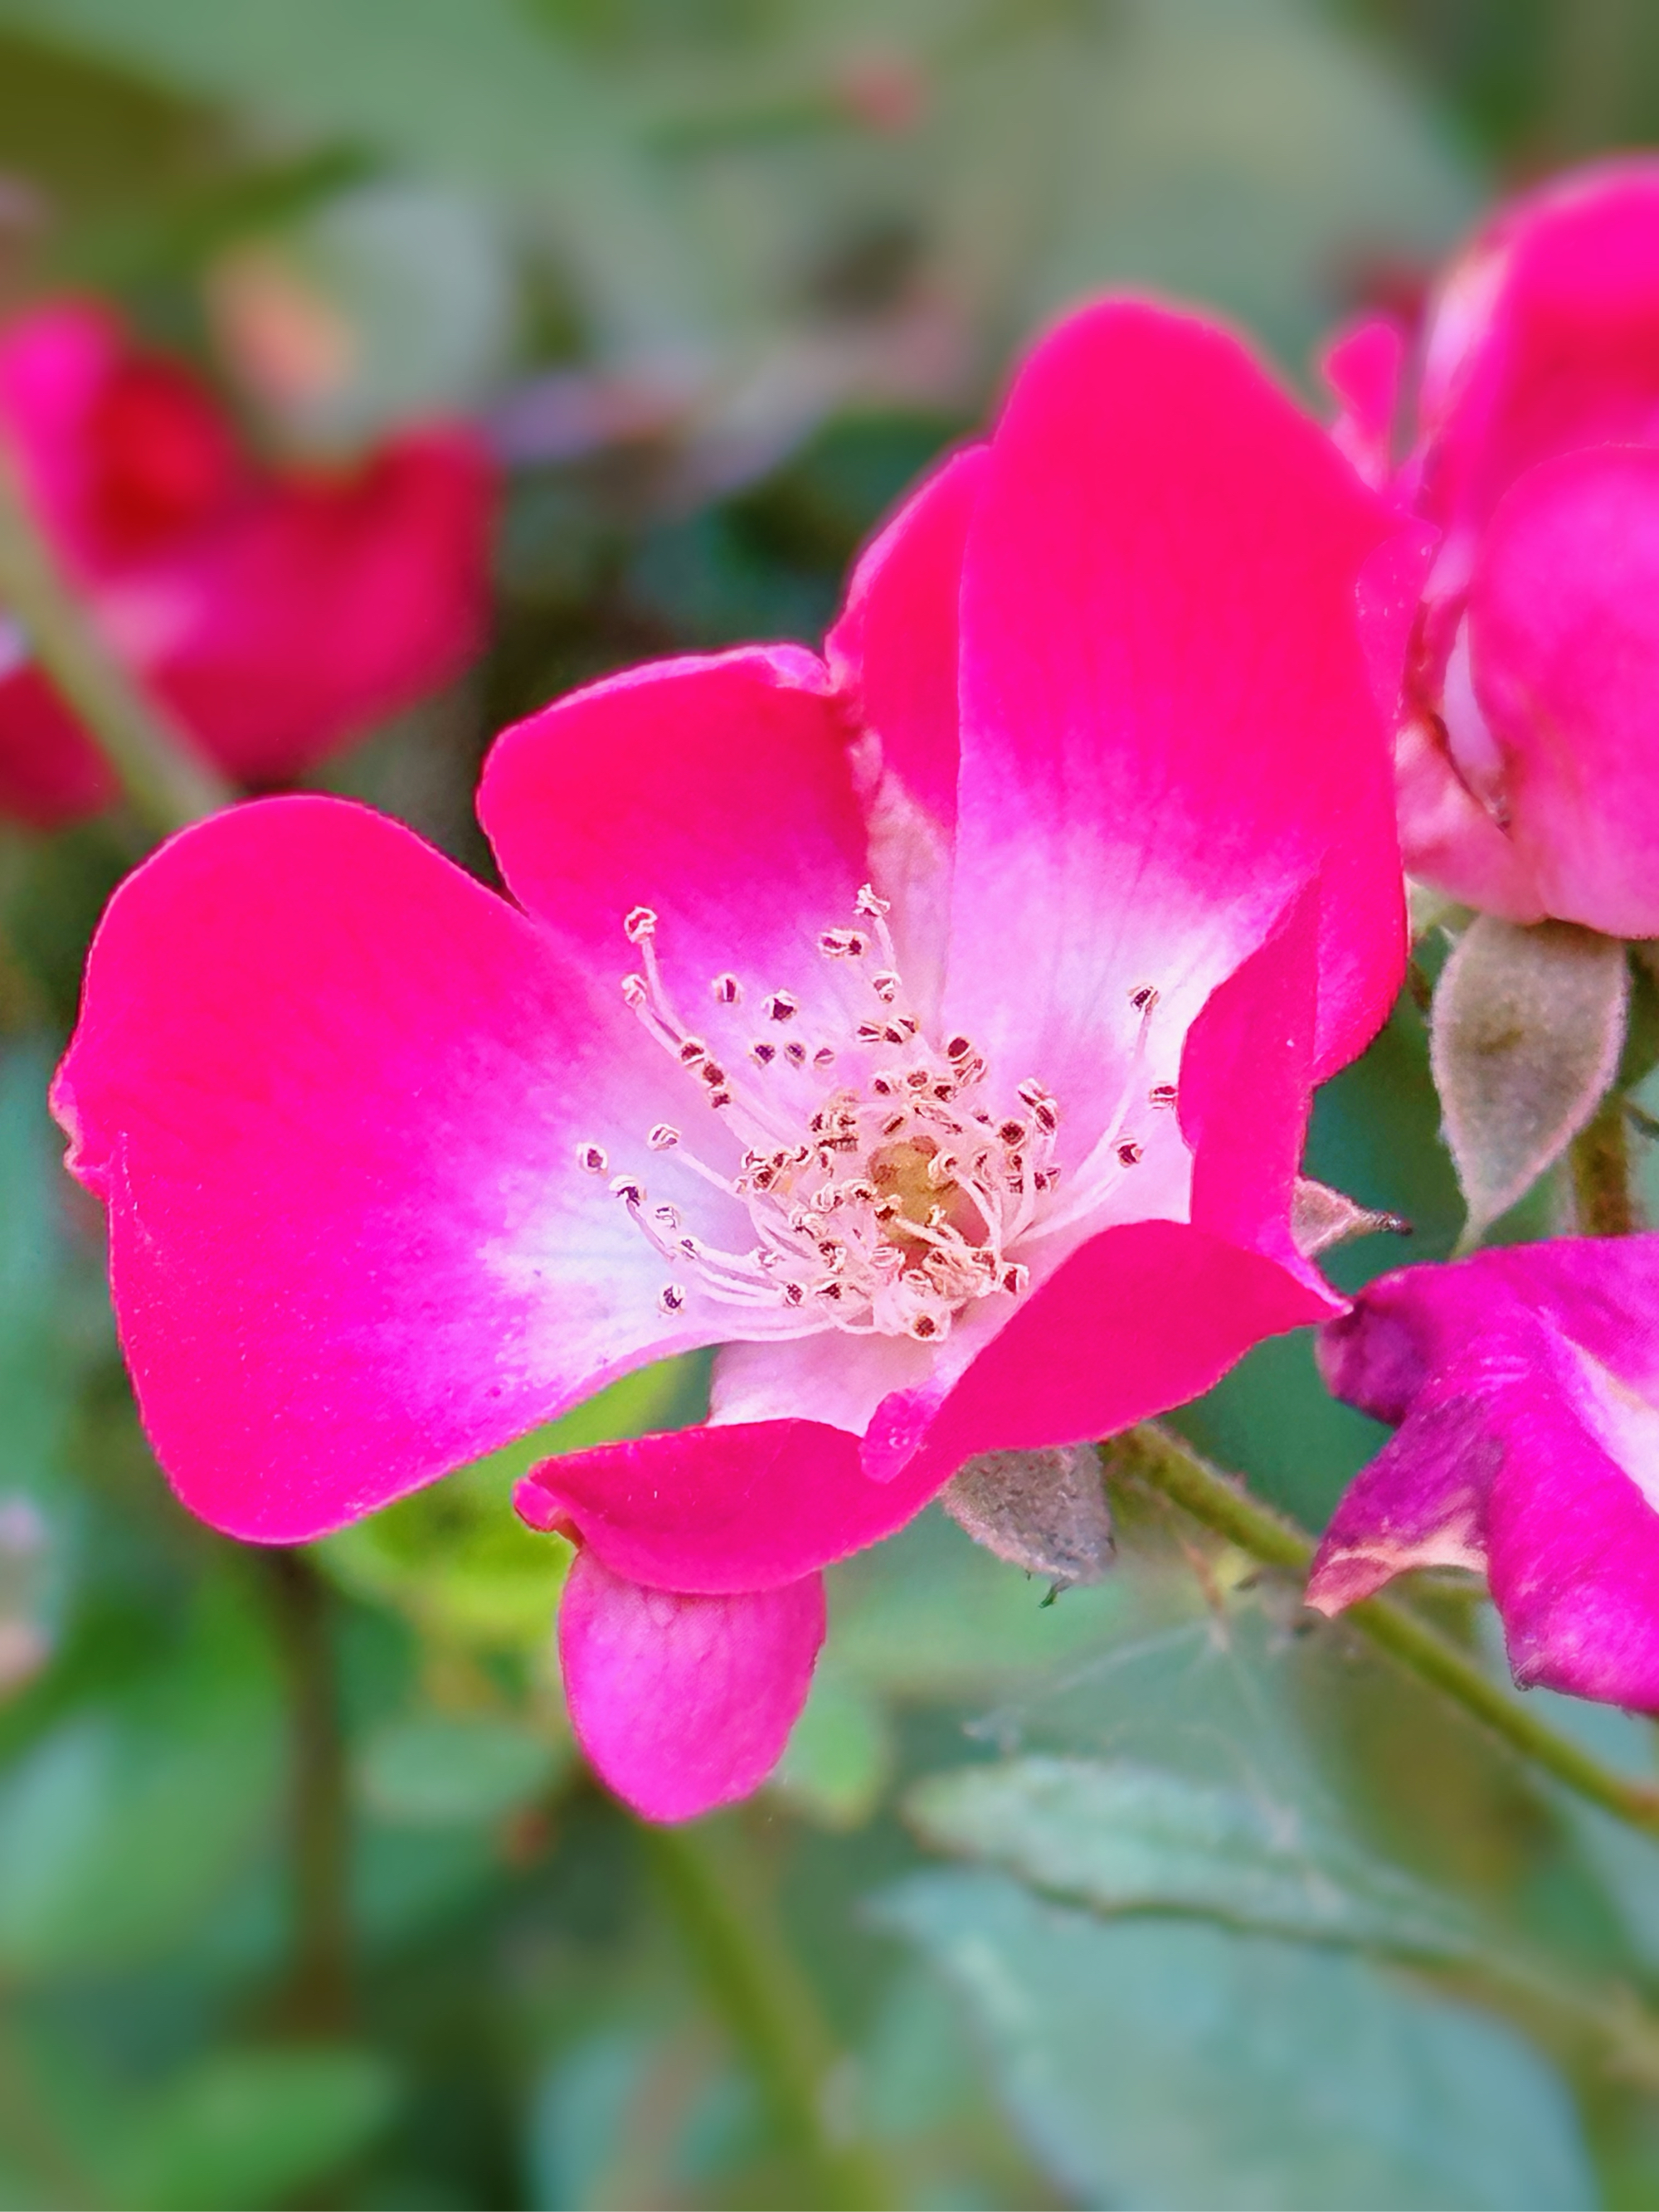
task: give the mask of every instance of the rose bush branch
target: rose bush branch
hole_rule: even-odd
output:
[[[165,835],[212,814],[234,799],[232,787],[201,762],[186,734],[134,684],[67,584],[31,509],[13,456],[0,444],[0,600],[23,632],[40,663],[96,744],[136,813],[153,830]]]
[[[1659,1790],[1622,1777],[1522,1707],[1450,1640],[1407,1607],[1390,1598],[1373,1597],[1351,1606],[1345,1616],[1352,1628],[1409,1672],[1453,1702],[1524,1759],[1626,1824],[1659,1839]],[[1108,1476],[1135,1479],[1261,1565],[1305,1577],[1314,1563],[1315,1540],[1294,1522],[1250,1496],[1240,1482],[1215,1468],[1157,1424],[1144,1424],[1102,1448]]]
[[[738,1826],[729,1820],[716,1826],[675,1827],[641,1825],[659,1887],[733,2042],[754,2075],[780,2137],[812,2171],[820,2191],[812,2201],[855,2212],[902,2203],[903,2192],[869,2147],[836,2128],[830,2102],[842,2058],[764,1900],[765,1883]]]

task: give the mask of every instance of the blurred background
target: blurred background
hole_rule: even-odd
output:
[[[1553,1797],[1429,1698],[1128,1495],[1115,1575],[1057,1601],[936,1516],[832,1576],[832,1643],[778,1781],[752,1806],[677,1837],[641,1831],[587,1782],[568,1743],[549,1641],[562,1559],[507,1510],[514,1473],[546,1450],[696,1417],[705,1378],[695,1363],[640,1376],[544,1435],[301,1555],[244,1553],[184,1516],[146,1452],[112,1343],[94,1212],[63,1178],[42,1098],[98,908],[143,842],[120,814],[46,836],[0,824],[0,2201],[21,2206],[1652,2205],[1659,2192],[1659,1857],[1594,1813]],[[470,793],[490,733],[556,692],[624,661],[750,638],[817,639],[852,553],[915,472],[979,418],[1032,327],[1090,290],[1133,284],[1223,309],[1310,395],[1320,334],[1367,304],[1410,314],[1436,262],[1497,190],[1659,128],[1659,12],[1635,0],[0,0],[0,307],[93,292],[209,376],[258,448],[325,467],[434,414],[474,417],[504,470],[489,652],[468,677],[330,764],[322,780],[397,813],[484,873]],[[1320,1102],[1312,1171],[1416,1223],[1415,1257],[1444,1254],[1459,1217],[1413,1005]],[[1322,1396],[1304,1343],[1269,1344],[1182,1420],[1194,1438],[1315,1526],[1378,1434]],[[1607,1759],[1650,1766],[1645,1724],[1560,1706]],[[1398,1254],[1342,1255],[1351,1282]]]

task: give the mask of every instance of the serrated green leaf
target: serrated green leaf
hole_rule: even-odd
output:
[[[1572,2106],[1559,2076],[1516,2034],[1470,2008],[1423,1992],[1354,1954],[1188,1921],[1101,1920],[1040,1900],[1002,1875],[944,1872],[915,1877],[881,1899],[878,1923],[921,1948],[974,2014],[1007,2104],[1032,2148],[1060,2187],[1083,2203],[1375,2212],[1375,2208],[1577,2208],[1597,2201]]]
[[[1108,1911],[1164,1910],[1212,1916],[1258,1930],[1441,1959],[1467,1959],[1484,1948],[1482,1934],[1464,1915],[1296,1810],[1137,1764],[1034,1756],[988,1766],[968,1766],[925,1778],[908,1795],[905,1811],[926,1843],[956,1855],[986,1861],[1051,1894]]]

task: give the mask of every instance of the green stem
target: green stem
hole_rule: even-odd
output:
[[[290,1739],[289,1798],[293,1940],[287,1987],[279,2006],[289,2027],[303,2034],[333,2039],[349,2033],[353,2014],[349,1878],[350,1823],[344,1745],[341,1730],[329,1587],[302,1553],[271,1549],[256,1554],[267,1580],[273,1622],[288,1682]]]
[[[1632,1194],[1627,1108],[1622,1097],[1611,1094],[1571,1147],[1571,1162],[1577,1225],[1581,1233],[1596,1237],[1630,1235],[1641,1226],[1638,1205]]]
[[[52,549],[33,515],[15,459],[0,446],[0,602],[21,628],[40,665],[104,757],[136,813],[163,836],[219,810],[234,797],[229,787],[200,760],[187,734],[137,688],[64,580]]]
[[[1659,1788],[1636,1782],[1609,1768],[1520,1705],[1446,1637],[1397,1600],[1377,1596],[1350,1607],[1342,1617],[1348,1626],[1451,1701],[1529,1763],[1629,1826],[1659,1838]],[[1305,1577],[1315,1554],[1315,1541],[1296,1523],[1251,1497],[1237,1480],[1212,1467],[1160,1426],[1148,1423],[1111,1442],[1103,1453],[1109,1474],[1133,1475],[1241,1551],[1266,1565]]]
[[[776,1926],[764,1878],[738,1821],[726,1820],[678,1828],[641,1825],[640,1831],[682,1936],[735,2044],[752,2070],[781,2139],[812,2172],[818,2188],[813,2202],[852,2212],[871,2212],[901,2203],[902,2195],[870,2146],[842,2136],[833,2126],[829,2108],[834,2075],[843,2062],[811,1991]]]

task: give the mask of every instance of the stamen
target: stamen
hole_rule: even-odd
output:
[[[593,1142],[578,1146],[576,1156],[578,1164],[584,1171],[595,1176],[604,1174],[608,1167],[608,1157],[603,1147]]]
[[[659,1293],[658,1302],[659,1308],[666,1316],[675,1316],[683,1310],[687,1301],[687,1291],[682,1285],[671,1282]]]
[[[730,1006],[740,1003],[742,996],[742,987],[737,976],[728,972],[716,976],[710,984],[711,996],[717,1004]]]
[[[773,1021],[781,1023],[792,1020],[799,1011],[799,1001],[787,991],[778,991],[770,994],[764,1002],[764,1011]]]
[[[658,1123],[649,1131],[647,1141],[650,1149],[659,1152],[672,1149],[681,1142],[681,1131],[668,1123]]]

